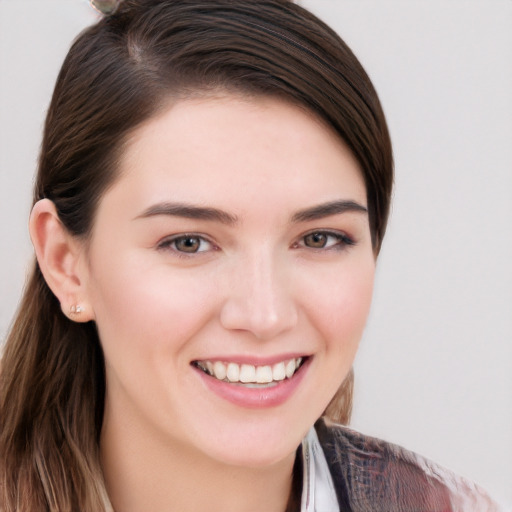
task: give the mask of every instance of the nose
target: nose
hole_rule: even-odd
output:
[[[290,274],[284,261],[280,262],[270,255],[260,252],[253,257],[245,259],[240,263],[236,269],[231,269],[231,274],[227,285],[226,298],[221,309],[221,323],[225,329],[251,332],[257,339],[264,340],[272,339],[292,329],[296,326],[298,319],[297,306],[293,291],[293,285]]]

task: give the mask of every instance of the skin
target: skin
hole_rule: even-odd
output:
[[[321,212],[308,218],[298,212],[337,201],[349,201],[366,208],[366,190],[358,164],[343,142],[313,115],[277,99],[221,96],[181,101],[138,128],[129,142],[120,167],[120,177],[100,201],[92,233],[86,248],[65,235],[48,200],[36,205],[31,223],[38,256],[54,263],[42,266],[65,311],[78,302],[84,311],[71,317],[78,321],[96,320],[106,362],[107,390],[104,422],[100,448],[108,490],[115,509],[121,512],[151,511],[284,511],[289,492],[295,452],[305,434],[322,413],[352,365],[370,306],[375,267],[367,213],[353,209],[337,213]],[[258,362],[263,358],[286,358],[291,356],[308,356],[308,365],[300,382],[283,404],[266,407],[242,407],[212,392],[192,361],[240,359]],[[192,218],[160,211],[171,202],[224,211],[221,218]],[[180,252],[184,245],[172,237],[189,234],[199,252]],[[51,257],[52,241],[61,236],[60,255]],[[319,233],[323,248],[307,234]]]

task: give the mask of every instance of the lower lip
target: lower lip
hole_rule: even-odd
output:
[[[310,356],[302,365],[291,378],[286,379],[272,386],[263,388],[250,388],[243,385],[221,381],[205,373],[201,369],[194,368],[208,388],[220,397],[238,406],[253,409],[274,407],[282,404],[290,398],[300,384],[308,369],[311,358]]]

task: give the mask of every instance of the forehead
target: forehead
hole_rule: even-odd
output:
[[[145,123],[135,131],[125,147],[120,166],[120,178],[114,188],[132,196],[133,203],[178,200],[203,204],[228,203],[232,211],[243,213],[244,208],[263,202],[281,201],[283,205],[300,208],[307,202],[324,202],[347,197],[366,205],[366,192],[360,168],[355,158],[339,136],[323,122],[304,109],[274,98],[246,98],[230,95],[179,101]]]

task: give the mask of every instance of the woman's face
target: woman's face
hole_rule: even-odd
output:
[[[366,190],[358,165],[346,146],[322,123],[299,108],[274,99],[248,99],[228,96],[182,101],[136,130],[121,161],[120,178],[105,194],[99,206],[87,255],[87,300],[94,313],[106,361],[107,388],[105,422],[120,423],[133,433],[151,434],[156,441],[230,464],[257,466],[274,463],[292,454],[309,428],[322,413],[352,365],[371,302],[375,264],[366,209]]]

